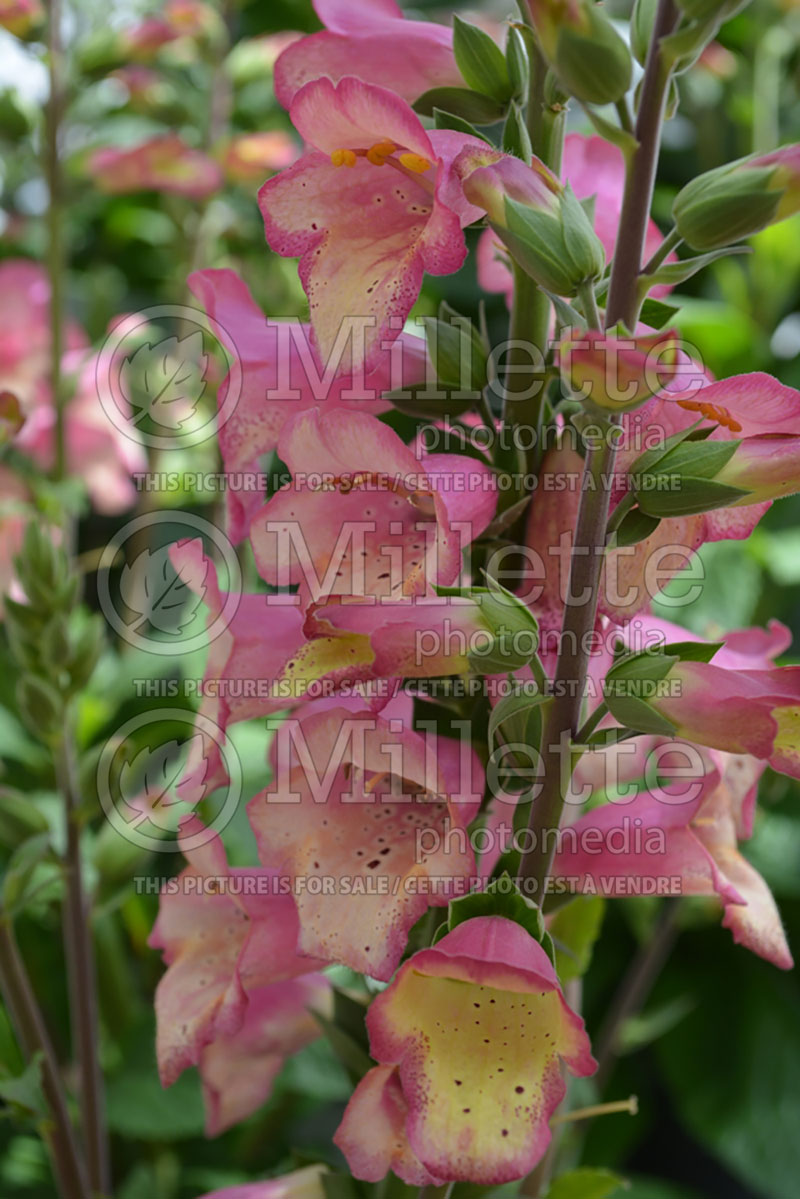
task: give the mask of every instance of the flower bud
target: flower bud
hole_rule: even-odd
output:
[[[800,210],[800,144],[792,144],[767,154],[750,156],[703,174],[686,185],[677,196],[673,206],[673,214],[680,236],[695,249],[705,251],[717,249],[751,235],[771,224],[783,220]]]
[[[592,0],[528,0],[533,25],[543,53],[567,92],[583,103],[598,104],[613,103],[621,98],[630,87],[632,68],[630,51],[608,18]]]
[[[586,214],[569,187],[563,184],[535,157],[530,167],[518,159],[488,148],[467,147],[456,159],[455,168],[461,178],[465,195],[470,202],[486,211],[493,229],[507,247],[515,261],[545,289],[560,295],[574,295],[581,283],[601,276],[605,265],[604,251]]]
[[[571,330],[556,348],[556,361],[564,381],[573,394],[604,410],[627,411],[638,407],[663,389],[674,376],[679,359],[677,336],[673,331],[663,331],[644,337],[616,337],[594,330]]]

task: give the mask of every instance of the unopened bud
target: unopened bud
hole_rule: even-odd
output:
[[[800,210],[800,144],[792,144],[770,153],[750,156],[703,174],[686,185],[677,196],[673,206],[673,214],[680,236],[695,249],[706,251],[716,249],[749,236],[772,224],[787,218]]]
[[[632,71],[630,51],[608,18],[592,0],[528,0],[533,25],[543,53],[567,92],[584,103],[599,104],[613,103],[621,98],[630,86]]]

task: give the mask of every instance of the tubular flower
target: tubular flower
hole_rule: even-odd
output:
[[[681,661],[670,668],[652,697],[643,697],[645,703],[672,725],[676,735],[706,746],[735,754],[748,754],[769,762],[777,771],[800,778],[800,743],[798,739],[800,724],[800,667],[784,667],[765,670],[727,670],[710,662]],[[613,714],[616,699],[633,694],[631,681],[619,676],[609,681],[607,701]]]
[[[190,288],[218,327],[228,349],[241,366],[241,393],[231,417],[220,426],[219,439],[225,472],[259,472],[259,459],[277,448],[280,433],[290,417],[318,403],[326,413],[342,406],[379,415],[391,406],[381,398],[384,392],[425,380],[427,358],[423,340],[401,333],[391,352],[382,353],[372,374],[353,373],[350,346],[343,343],[341,360],[331,370],[320,373],[310,349],[310,326],[269,320],[256,305],[244,281],[230,269],[196,271],[189,279]],[[260,491],[226,489],[229,537],[236,543],[248,533],[250,519],[264,502]],[[218,393],[218,407],[224,406],[229,382],[226,377]]]
[[[156,137],[128,149],[109,147],[96,150],[89,159],[88,171],[102,192],[120,194],[148,190],[162,191],[200,199],[220,189],[222,182],[222,173],[217,163],[202,152],[191,148],[176,134],[171,133]]]
[[[490,469],[474,459],[453,455],[416,456],[391,429],[369,414],[315,409],[306,409],[285,426],[279,439],[278,454],[294,476],[253,519],[250,536],[260,574],[272,585],[299,584],[302,604],[322,603],[333,596],[352,596],[368,602],[417,594],[432,594],[432,584],[451,584],[460,571],[463,549],[489,525],[497,501]]]
[[[335,84],[325,77],[306,84],[292,101],[290,119],[309,147],[297,163],[264,184],[258,196],[269,246],[282,256],[300,256],[299,274],[309,302],[317,352],[323,364],[331,360],[345,316],[364,321],[364,348],[353,359],[353,368],[374,369],[382,346],[397,337],[419,291],[423,273],[448,274],[461,268],[466,252],[462,228],[481,214],[465,200],[449,164],[465,143],[477,141],[448,131],[427,132],[409,106],[392,92],[348,76]]]
[[[321,1035],[320,1026],[312,1013],[331,1014],[331,985],[323,974],[315,973],[258,988],[249,994],[247,1007],[242,1025],[235,1033],[218,1038],[203,1049],[199,1062],[206,1112],[206,1136],[213,1137],[246,1118],[266,1102],[272,1091],[273,1084],[287,1058]]]
[[[665,467],[666,490],[656,485],[658,464],[640,477],[635,465],[641,454],[664,444],[665,439],[698,423],[711,430],[708,445],[721,441],[737,443],[732,456],[713,480],[752,490],[723,507],[688,515],[664,516],[651,534],[634,545],[610,550],[606,556],[598,610],[623,625],[654,599],[671,577],[691,562],[694,552],[707,542],[746,539],[770,506],[771,498],[800,490],[800,437],[796,433],[800,419],[800,393],[759,372],[710,383],[685,363],[667,389],[637,409],[622,415],[622,432],[611,489],[611,512],[632,488],[644,509],[681,497],[669,468]],[[543,463],[540,485],[529,513],[526,540],[534,555],[533,581],[526,598],[547,627],[559,624],[568,585],[569,556],[577,512],[583,459],[567,445],[548,451]]]
[[[381,715],[323,703],[321,711],[315,704],[279,729],[275,781],[251,802],[248,810],[262,862],[295,880],[301,930],[299,944],[303,952],[344,964],[383,980],[390,979],[405,948],[410,929],[431,904],[439,906],[466,890],[475,865],[465,834],[466,825],[478,811],[483,790],[482,770],[470,746],[438,737],[423,737],[411,729],[413,700],[405,693],[386,707]]]
[[[563,832],[553,868],[553,879],[571,879],[570,886],[580,893],[619,895],[637,893],[629,888],[630,882],[668,884],[672,895],[718,895],[724,906],[723,925],[731,930],[735,941],[784,970],[793,967],[792,959],[775,902],[765,880],[738,850],[738,842],[751,837],[757,784],[766,764],[748,756],[714,753],[716,765],[692,783],[688,792],[685,778],[675,788],[662,787],[657,794],[644,790],[622,802],[610,802],[589,812]],[[669,752],[659,754],[659,766],[668,776],[671,758],[685,775],[687,761],[698,758],[696,748],[679,741],[659,742]],[[635,827],[646,831],[646,839],[630,835]]]
[[[242,1028],[250,996],[263,987],[315,971],[319,963],[297,953],[298,921],[292,897],[275,893],[270,871],[229,869],[219,835],[207,831],[194,815],[183,820],[179,835],[189,863],[173,887],[166,887],[161,896],[159,915],[149,940],[150,947],[162,949],[168,969],[156,989],[157,1053],[161,1084],[169,1087],[188,1066],[201,1064],[203,1050],[221,1037],[232,1037]]]
[[[336,82],[345,76],[355,75],[364,82],[385,86],[410,103],[432,87],[464,85],[453,56],[451,28],[426,21],[405,20],[401,8],[391,0],[315,0],[313,7],[326,29],[295,42],[283,52],[275,65],[274,82],[276,98],[288,109],[296,93],[309,81],[325,76]]]
[[[542,1157],[550,1140],[549,1120],[566,1091],[559,1060],[576,1076],[589,1076],[596,1067],[582,1021],[567,1005],[547,953],[523,928],[502,916],[469,918],[431,947],[417,953],[404,963],[391,985],[375,998],[366,1017],[372,1055],[380,1064],[358,1085],[335,1137],[356,1177],[375,1181],[391,1168],[408,1182],[452,1180],[494,1185],[526,1176]]]

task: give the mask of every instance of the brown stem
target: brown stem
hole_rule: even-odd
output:
[[[68,730],[56,752],[56,771],[59,788],[65,805],[67,836],[65,863],[66,893],[63,916],[63,928],[74,1048],[80,1068],[80,1088],[83,1132],[92,1189],[97,1195],[111,1195],[110,1165],[105,1121],[102,1074],[99,1063],[96,971],[92,935],[90,906],[84,891],[81,873],[80,827],[72,745]]]
[[[43,1133],[50,1152],[54,1174],[62,1199],[89,1199],[89,1189],[83,1165],[79,1156],[54,1051],[10,923],[0,919],[0,987],[9,1015],[25,1057],[29,1061],[38,1056],[40,1060],[41,1088],[51,1116]]]
[[[641,947],[624,977],[610,1006],[596,1042],[596,1057],[598,1061],[598,1069],[594,1078],[599,1094],[603,1091],[614,1063],[621,1029],[626,1020],[641,1010],[657,977],[669,956],[678,934],[679,900],[666,900],[654,932]]]

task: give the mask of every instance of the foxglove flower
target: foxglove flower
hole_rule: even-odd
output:
[[[589,1076],[596,1068],[582,1020],[568,1007],[547,952],[522,927],[503,917],[489,916],[465,920],[430,948],[415,953],[400,969],[390,986],[373,1000],[366,1019],[372,1055],[379,1064],[357,1087],[334,1139],[344,1153],[355,1177],[377,1182],[390,1168],[412,1185],[453,1180],[495,1185],[526,1176],[543,1156],[550,1139],[549,1120],[567,1090],[559,1068],[562,1060],[574,1076]]]
[[[306,84],[291,102],[290,119],[309,147],[297,163],[264,184],[258,195],[268,243],[281,256],[300,257],[299,274],[308,297],[319,358],[327,364],[336,344],[344,317],[365,318],[365,348],[352,365],[374,369],[381,349],[397,337],[420,289],[423,273],[448,274],[459,269],[467,253],[461,226],[477,219],[481,212],[468,204],[451,169],[452,159],[471,138],[445,130],[428,132],[404,100],[387,90],[347,76],[334,85],[327,77]]]

